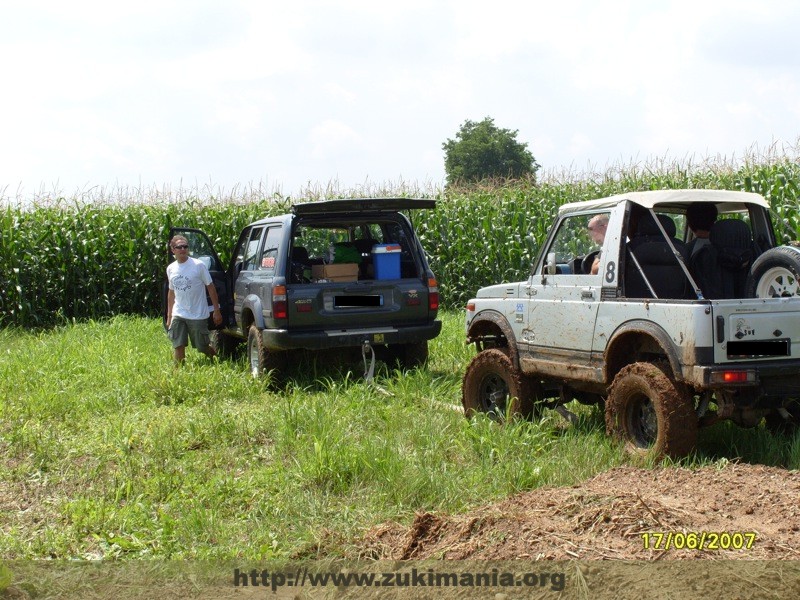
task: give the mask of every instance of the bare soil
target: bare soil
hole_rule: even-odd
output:
[[[627,560],[700,559],[800,559],[800,472],[756,465],[738,464],[721,469],[710,467],[692,470],[681,468],[642,469],[627,466],[607,471],[575,487],[536,489],[461,515],[419,513],[410,527],[391,522],[372,529],[354,551],[354,558],[401,560],[445,559],[496,560],[583,560],[604,559]],[[704,549],[676,549],[674,545],[686,545],[690,533],[697,533],[694,543],[699,544],[705,532]],[[664,548],[668,534],[673,533],[670,550]],[[656,549],[659,533],[666,534]],[[730,536],[708,536],[727,532]],[[751,542],[750,548],[737,548]]]

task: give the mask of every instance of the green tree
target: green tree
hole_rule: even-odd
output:
[[[488,116],[478,123],[467,119],[456,134],[455,139],[449,139],[442,145],[445,152],[445,168],[448,184],[459,182],[475,182],[494,177],[507,178],[520,178],[527,175],[534,175],[540,166],[527,148],[527,144],[518,142],[516,138],[518,130],[501,129],[496,126],[492,118]]]

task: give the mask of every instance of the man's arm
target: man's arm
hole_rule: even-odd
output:
[[[212,303],[213,309],[213,320],[216,325],[221,325],[223,320],[222,313],[221,315],[220,305],[216,289],[213,283],[206,285],[207,290]]]
[[[167,299],[167,312],[166,323],[168,330],[171,325],[173,305],[174,305],[175,297],[174,290],[169,289]]]

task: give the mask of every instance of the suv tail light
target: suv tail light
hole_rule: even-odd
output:
[[[278,319],[286,319],[288,315],[288,311],[286,290],[286,286],[282,285],[275,285],[272,289],[272,304],[273,318]]]
[[[428,293],[429,311],[438,311],[439,305],[439,299],[438,284],[436,278],[428,278]]]

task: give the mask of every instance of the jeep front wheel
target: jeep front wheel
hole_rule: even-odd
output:
[[[502,421],[507,417],[517,416],[530,419],[534,411],[533,387],[529,379],[516,368],[507,354],[497,347],[481,351],[467,367],[462,384],[462,401],[466,417],[470,418],[479,413],[483,413],[495,420]]]
[[[784,414],[782,414],[776,410],[765,416],[765,424],[768,430],[774,435],[794,435],[800,425],[800,401],[796,400],[791,400],[783,406]]]
[[[693,398],[685,386],[676,382],[656,365],[641,362],[629,365],[620,370],[612,383],[606,404],[606,426],[609,434],[623,441],[636,451],[649,451],[658,459],[668,456],[674,458],[686,456],[696,447],[698,420],[693,407]]]

